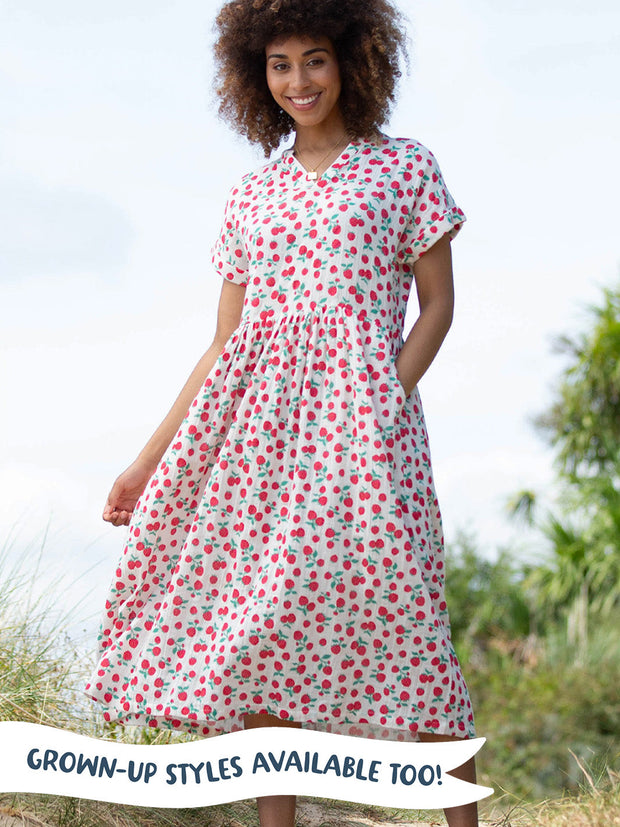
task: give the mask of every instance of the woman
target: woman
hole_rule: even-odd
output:
[[[443,540],[417,383],[434,358],[452,321],[453,297],[450,242],[465,218],[446,189],[433,154],[413,140],[388,138],[379,131],[393,100],[403,36],[398,13],[384,0],[234,0],[223,7],[217,19],[220,111],[240,132],[270,153],[294,130],[294,146],[257,171],[243,176],[230,195],[212,261],[223,278],[215,337],[169,413],[137,459],[115,482],[102,516],[115,525],[130,525],[129,540],[116,575],[101,630],[101,660],[86,692],[104,705],[107,720],[187,729],[204,734],[265,725],[302,726],[347,734],[402,740],[442,740],[475,735],[471,705],[452,645],[443,593]],[[295,797],[268,796],[258,799],[262,827],[294,825]],[[404,343],[402,337],[407,298],[414,281],[421,313]],[[451,827],[478,824],[474,804],[445,810]],[[453,774],[475,781],[473,759]]]

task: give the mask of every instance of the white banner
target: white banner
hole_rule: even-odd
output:
[[[303,795],[399,808],[439,809],[476,801],[493,793],[493,789],[460,781],[446,773],[474,755],[486,740],[482,738],[438,743],[406,743],[362,738],[287,727],[256,728],[192,742],[157,746],[130,745],[91,738],[51,727],[23,722],[0,722],[0,792],[46,793],[134,805],[171,808],[207,806],[267,795]]]

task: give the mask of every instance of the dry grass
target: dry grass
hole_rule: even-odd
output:
[[[43,563],[45,535],[38,548],[27,547],[20,556],[13,555],[10,542],[0,552],[0,694],[0,721],[23,721],[55,726],[84,733],[94,725],[94,717],[80,688],[80,667],[84,668],[83,660],[76,651],[66,631],[78,607],[65,610],[66,605],[62,600],[64,585],[61,579],[49,581]],[[37,594],[35,589],[41,581],[45,582],[45,589]]]
[[[489,822],[494,827],[620,827],[620,775],[607,769],[607,777],[595,781],[576,756],[574,756],[584,775],[585,781],[581,795],[567,795],[562,798],[546,800],[533,805],[522,801],[509,806],[505,802],[510,798],[506,793],[503,807],[501,799],[495,801],[495,807],[503,809],[503,814]]]
[[[64,797],[29,794],[0,795],[0,806],[17,813],[30,815],[46,827],[259,827],[258,813],[254,799],[204,808],[171,809],[138,807]],[[431,813],[419,811],[389,809],[343,801],[305,797],[298,797],[297,823],[301,827],[380,827],[410,825],[439,825],[445,823],[440,812]]]
[[[23,820],[25,824],[39,824],[43,827],[260,827],[254,801],[242,801],[214,807],[171,810],[167,809],[124,806],[101,802],[52,796],[40,796],[16,794],[0,796],[0,808],[32,816],[34,821]],[[580,795],[534,804],[522,802],[506,807],[504,812],[481,822],[483,827],[620,827],[620,778],[611,777],[604,789],[593,789]],[[397,826],[438,827],[446,823],[440,811],[430,813],[388,810],[345,802],[300,797],[298,803],[298,827],[380,827]]]
[[[258,827],[258,817],[254,802],[236,802],[232,804],[208,808],[175,809],[136,807],[74,798],[28,794],[15,794],[11,796],[0,796],[0,803],[15,813],[24,813],[35,817],[46,827]]]

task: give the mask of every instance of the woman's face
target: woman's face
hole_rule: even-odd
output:
[[[322,37],[317,40],[305,37],[292,36],[270,42],[266,48],[266,77],[269,88],[276,102],[294,119],[298,126],[315,126],[328,123],[332,120],[341,119],[339,103],[341,84],[338,62],[333,45],[328,37]]]

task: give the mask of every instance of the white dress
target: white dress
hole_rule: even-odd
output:
[[[474,736],[472,707],[452,644],[444,590],[444,545],[424,418],[417,387],[406,397],[395,368],[416,259],[444,234],[455,235],[465,218],[446,188],[434,156],[416,141],[383,137],[378,141],[354,140],[318,181],[311,181],[290,151],[244,178],[231,192],[212,262],[223,277],[247,286],[242,316],[135,508],[127,544],[112,583],[101,626],[100,659],[85,691],[103,705],[107,720],[191,730],[205,735],[242,728],[244,714],[264,712],[316,729],[368,737],[416,741],[418,731]]]

